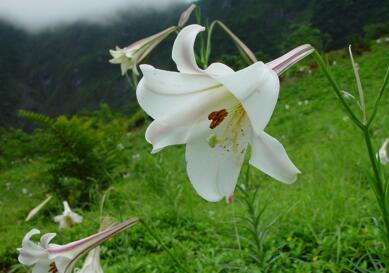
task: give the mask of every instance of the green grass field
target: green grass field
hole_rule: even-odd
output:
[[[319,69],[312,72],[299,72],[295,66],[293,75],[287,76],[283,82],[279,102],[267,131],[282,142],[291,158],[302,172],[295,184],[285,185],[270,178],[252,167],[246,176],[247,162],[243,167],[239,183],[250,184],[245,193],[252,194],[255,188],[259,190],[259,200],[256,205],[266,207],[260,223],[266,230],[260,256],[252,257],[250,233],[245,229],[247,212],[241,191],[237,189],[234,202],[207,203],[194,192],[185,172],[184,147],[170,147],[155,155],[150,154],[151,147],[144,139],[145,127],[134,129],[127,133],[127,119],[122,117],[115,121],[123,129],[121,141],[125,148],[122,152],[123,159],[120,165],[120,174],[112,185],[104,204],[103,215],[109,216],[118,221],[134,216],[143,217],[188,272],[388,272],[380,269],[383,257],[389,258],[383,247],[375,220],[379,215],[372,190],[366,178],[370,168],[362,137],[345,114],[328,83]],[[62,243],[78,239],[96,232],[99,227],[101,191],[92,193],[92,203],[90,209],[73,209],[84,217],[83,224],[60,232],[52,217],[62,212],[62,200],[54,198],[35,218],[28,222],[23,221],[28,212],[45,198],[51,178],[45,171],[49,164],[42,155],[18,159],[0,172],[0,267],[6,272],[12,269],[18,272],[28,272],[28,268],[17,266],[17,248],[26,232],[35,227],[44,232],[58,232],[55,243]],[[124,272],[183,272],[154,238],[140,224],[102,245],[102,263],[105,273]],[[357,58],[370,110],[381,85],[389,60],[389,45],[373,45],[372,50]],[[354,80],[349,59],[345,50],[328,54],[329,61],[337,61],[331,68],[344,90],[356,95]],[[384,95],[373,133],[377,150],[385,138],[389,136],[389,95]],[[310,56],[301,67],[307,68],[307,63],[314,63]]]

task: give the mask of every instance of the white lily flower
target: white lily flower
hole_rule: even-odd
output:
[[[387,138],[381,147],[377,155],[382,165],[385,165],[389,163],[389,161],[388,154],[387,154],[389,142],[389,138]]]
[[[82,268],[79,270],[75,272],[77,273],[103,273],[103,270],[100,263],[100,248],[98,245],[97,247],[90,251],[87,256],[84,263]]]
[[[138,74],[137,66],[154,48],[168,36],[175,31],[178,27],[172,26],[158,33],[146,38],[140,40],[122,49],[123,48],[116,47],[115,50],[111,50],[109,51],[113,58],[109,62],[113,64],[121,64],[121,69],[122,75],[125,75],[128,70],[132,69],[134,73]]]
[[[18,259],[20,263],[29,266],[33,266],[32,273],[70,273],[72,270],[75,264],[82,256],[84,254],[93,249],[114,235],[119,233],[133,226],[138,222],[138,218],[133,218],[115,226],[83,239],[64,245],[50,244],[50,241],[57,235],[54,233],[49,233],[42,235],[39,243],[36,243],[30,240],[33,235],[40,234],[40,230],[33,229],[26,234],[22,242],[22,248],[18,248],[19,254]]]
[[[157,152],[167,146],[178,144],[186,144],[186,156],[188,176],[197,193],[208,201],[218,201],[224,198],[229,198],[233,193],[245,155],[247,145],[251,144],[252,149],[250,164],[276,179],[286,183],[293,183],[300,172],[291,161],[282,145],[264,131],[271,117],[277,101],[279,92],[279,82],[278,75],[302,58],[314,51],[310,45],[303,45],[269,63],[257,62],[244,69],[236,72],[224,64],[214,63],[204,71],[197,66],[193,47],[197,34],[205,29],[199,25],[191,25],[186,27],[178,34],[173,47],[172,57],[180,72],[175,72],[160,70],[148,65],[140,65],[143,75],[137,89],[137,98],[140,105],[154,120],[146,130],[146,140],[153,145],[153,152]]]
[[[63,203],[64,207],[64,211],[62,215],[55,216],[54,219],[55,222],[59,223],[59,229],[61,229],[61,230],[69,227],[73,227],[73,226],[82,222],[83,217],[76,213],[71,210],[69,205],[67,201],[64,201]]]

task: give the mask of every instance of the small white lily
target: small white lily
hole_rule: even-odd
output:
[[[61,230],[69,227],[73,227],[73,226],[82,222],[83,217],[76,213],[71,210],[69,205],[67,201],[64,201],[63,203],[64,207],[64,211],[62,215],[55,216],[54,219],[55,222],[59,223],[59,229],[61,229]]]
[[[384,142],[379,151],[377,155],[382,165],[385,165],[389,163],[389,161],[388,154],[387,154],[389,142],[389,138],[387,138]]]
[[[110,50],[110,54],[114,57],[109,62],[113,64],[121,64],[121,69],[122,75],[125,75],[128,70],[132,69],[135,74],[138,74],[137,66],[152,50],[168,36],[175,31],[176,31],[177,27],[172,26],[158,33],[146,38],[140,40],[122,49],[118,47],[114,50]]]
[[[184,26],[189,19],[193,11],[196,7],[196,4],[191,4],[181,15],[177,26],[172,26],[158,33],[146,38],[140,40],[122,49],[123,48],[116,47],[115,50],[110,50],[110,54],[112,55],[113,59],[110,60],[110,63],[115,64],[121,64],[121,69],[122,75],[125,75],[127,71],[132,69],[134,74],[139,75],[137,67],[147,56],[157,46],[172,33],[178,30]]]
[[[57,235],[54,233],[49,233],[42,235],[39,243],[36,243],[30,240],[32,236],[40,233],[38,229],[33,229],[26,234],[22,242],[22,248],[18,248],[19,254],[18,259],[20,263],[29,266],[33,266],[32,273],[70,273],[72,270],[75,264],[82,256],[84,254],[98,246],[106,240],[119,233],[133,226],[138,222],[137,217],[126,221],[113,227],[78,241],[63,245],[50,244],[50,241]]]
[[[197,66],[193,47],[198,33],[205,30],[201,25],[191,25],[186,27],[178,34],[173,47],[172,57],[180,72],[172,72],[157,69],[149,65],[140,65],[143,75],[137,89],[137,98],[140,105],[154,120],[146,130],[146,140],[153,145],[153,152],[157,152],[167,146],[178,144],[186,144],[187,172],[190,180],[198,194],[208,201],[219,201],[232,195],[240,172],[247,146],[250,142],[252,148],[250,163],[272,177],[286,183],[294,182],[299,171],[291,161],[282,145],[264,131],[271,117],[278,98],[279,88],[278,74],[314,51],[310,45],[302,45],[270,63],[257,62],[246,68],[236,72],[224,64],[214,63],[204,71]]]

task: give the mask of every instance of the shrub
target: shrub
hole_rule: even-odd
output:
[[[20,111],[20,115],[30,121],[38,123],[43,127],[45,143],[49,151],[46,155],[49,166],[48,172],[52,178],[51,189],[58,196],[63,199],[67,199],[73,203],[81,203],[90,200],[91,193],[108,187],[112,179],[112,173],[115,166],[115,160],[117,151],[114,147],[115,143],[112,139],[108,139],[104,133],[92,128],[90,119],[83,120],[75,116],[68,118],[63,116],[53,119],[40,114],[24,111]]]

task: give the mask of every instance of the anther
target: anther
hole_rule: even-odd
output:
[[[216,128],[225,118],[226,117],[228,116],[228,111],[227,113],[226,109],[222,109],[222,110],[212,112],[208,115],[208,119],[212,121],[209,127],[212,129]]]
[[[52,262],[51,264],[50,262],[49,268],[49,272],[52,273],[57,273],[58,271],[58,270],[54,262]]]

